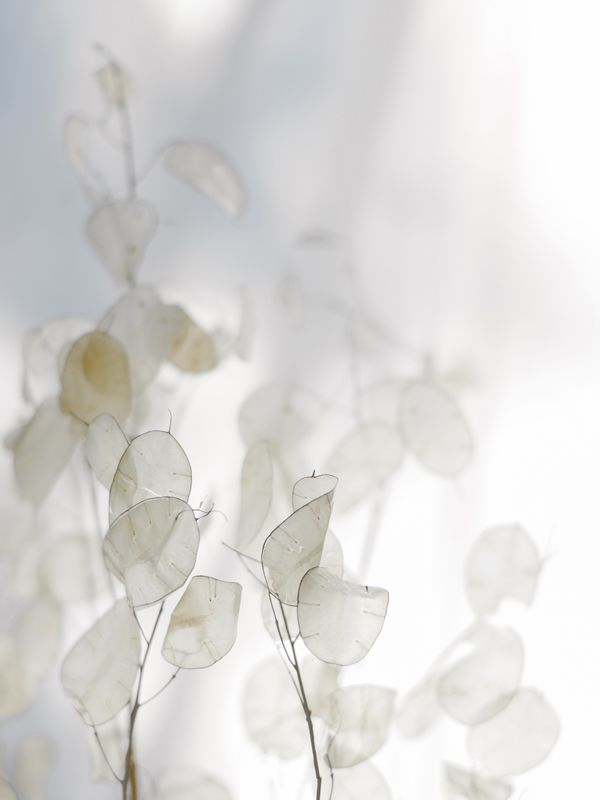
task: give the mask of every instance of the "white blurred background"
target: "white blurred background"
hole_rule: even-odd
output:
[[[600,690],[598,454],[600,450],[600,242],[595,234],[600,206],[600,108],[597,99],[599,10],[593,3],[528,0],[408,0],[268,2],[264,0],[54,0],[24,0],[1,8],[0,82],[3,100],[1,240],[2,244],[1,341],[3,431],[20,417],[21,338],[28,328],[64,315],[98,318],[118,294],[82,236],[87,207],[62,154],[62,120],[74,109],[94,110],[93,73],[100,64],[92,44],[102,42],[127,66],[136,86],[131,109],[140,164],[172,138],[201,138],[213,142],[236,164],[248,192],[248,210],[237,224],[153,171],[144,184],[144,195],[160,205],[165,221],[143,268],[143,280],[194,298],[227,298],[242,283],[251,290],[259,322],[259,361],[254,367],[232,366],[198,386],[178,432],[204,488],[215,489],[220,507],[235,521],[241,448],[235,421],[240,400],[266,375],[289,375],[327,392],[345,368],[325,326],[299,362],[297,342],[280,336],[274,320],[277,290],[300,232],[316,228],[335,232],[354,265],[360,302],[403,345],[365,368],[378,378],[403,370],[416,354],[429,353],[442,371],[463,370],[471,377],[460,398],[474,431],[477,455],[467,472],[455,483],[441,482],[409,463],[392,486],[368,579],[391,590],[390,614],[377,647],[347,678],[410,689],[441,649],[470,618],[462,591],[462,567],[470,543],[484,526],[516,520],[524,525],[549,559],[533,609],[506,611],[527,644],[526,682],[540,687],[562,717],[562,738],[548,761],[519,780],[516,796],[534,800],[597,796],[600,785],[596,767]],[[140,724],[139,760],[147,766],[196,762],[227,778],[239,799],[296,797],[298,772],[265,759],[246,739],[239,716],[239,695],[248,668],[273,649],[257,618],[259,604],[250,598],[243,608],[237,650],[212,671],[185,674],[148,710]],[[116,787],[90,786],[82,723],[65,700],[53,676],[33,710],[3,726],[2,741],[8,760],[23,733],[41,732],[53,737],[57,753],[47,797],[116,798]],[[441,760],[464,761],[462,733],[449,723],[410,745],[393,735],[377,759],[398,800],[438,800]],[[215,545],[234,534],[223,520],[206,557],[223,578],[239,576],[238,565]],[[352,558],[358,555],[368,513],[333,526]],[[71,642],[81,620],[72,619],[64,640]]]

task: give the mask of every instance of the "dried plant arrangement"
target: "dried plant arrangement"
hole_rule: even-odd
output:
[[[122,293],[96,323],[76,318],[54,321],[29,333],[24,344],[23,398],[29,417],[5,436],[22,502],[5,512],[0,552],[14,574],[20,611],[0,636],[0,719],[13,718],[32,706],[47,673],[60,657],[60,682],[89,735],[92,780],[111,781],[121,800],[234,800],[223,778],[195,767],[149,771],[137,738],[146,706],[168,689],[182,670],[207,669],[226,657],[236,643],[241,603],[255,603],[276,652],[241,675],[241,725],[255,751],[285,763],[301,758],[306,768],[299,796],[319,800],[392,800],[398,792],[374,759],[385,746],[400,749],[444,718],[465,728],[467,764],[436,763],[441,790],[449,800],[506,800],[516,795],[512,780],[540,764],[552,751],[561,733],[557,712],[537,689],[523,684],[524,646],[518,632],[495,619],[506,598],[530,606],[545,565],[533,539],[518,523],[488,528],[473,544],[465,565],[464,590],[474,620],[451,641],[414,688],[346,681],[347,671],[375,650],[394,599],[394,588],[366,584],[376,550],[385,553],[384,510],[408,459],[438,479],[453,480],[467,468],[475,453],[475,438],[458,399],[459,378],[442,374],[431,354],[411,352],[379,325],[358,288],[358,275],[333,236],[322,231],[304,234],[294,246],[296,265],[285,270],[275,305],[302,348],[311,333],[311,315],[324,316],[339,327],[341,387],[324,394],[318,380],[309,377],[263,382],[239,402],[238,427],[245,455],[231,470],[240,473],[237,530],[223,543],[241,574],[240,582],[228,580],[198,552],[203,529],[215,512],[207,498],[194,504],[189,445],[171,432],[176,416],[164,431],[149,424],[157,406],[167,420],[179,382],[161,383],[163,369],[204,379],[230,358],[249,359],[254,327],[248,303],[242,302],[238,323],[208,328],[187,305],[165,302],[159,289],[139,283],[139,275],[160,223],[159,210],[140,193],[144,178],[159,165],[186,187],[205,195],[232,219],[242,214],[247,200],[238,173],[216,147],[201,140],[171,142],[143,171],[138,168],[130,110],[132,81],[120,62],[100,47],[101,67],[95,75],[104,107],[99,116],[71,115],[65,125],[65,153],[91,206],[85,229],[90,247]],[[56,743],[36,734],[23,739],[11,764],[2,766],[1,799],[45,800]],[[119,162],[121,190],[115,190],[93,160],[91,140],[99,140]],[[349,567],[342,532],[356,513],[366,511],[360,554]],[[47,503],[63,502],[56,489],[69,484],[68,525],[45,534]],[[62,645],[63,619],[74,605],[85,619],[66,652]],[[390,348],[406,368],[370,374]],[[147,678],[156,663],[165,678],[159,685]],[[325,288],[322,276],[337,272],[342,282]]]

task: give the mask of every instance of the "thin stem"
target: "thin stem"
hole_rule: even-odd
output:
[[[161,604],[151,632],[148,641],[147,647],[141,662],[136,693],[130,714],[128,745],[125,762],[125,772],[123,782],[122,800],[129,800],[127,795],[129,785],[131,784],[132,793],[131,800],[137,800],[137,783],[135,773],[135,766],[133,758],[133,742],[134,730],[138,712],[141,706],[140,699],[141,690],[144,672],[153,640],[157,630],[159,622],[163,612],[165,603],[164,600]]]
[[[151,696],[145,700],[140,702],[139,705],[141,707],[149,703],[165,691],[168,687],[175,679],[179,673],[180,669],[179,666],[176,671],[172,674],[164,685]]]
[[[136,177],[132,127],[128,105],[125,101],[119,108],[119,118],[122,132],[123,146],[123,152],[126,182],[128,191],[129,198],[132,199],[136,197]]]
[[[93,730],[95,738],[97,742],[102,755],[110,771],[115,779],[122,785],[124,779],[119,777],[113,767],[109,759],[99,735],[97,728],[93,725]]]
[[[282,601],[278,599],[287,635],[290,642],[292,654],[292,664],[297,675],[299,692],[301,697],[301,701],[307,724],[309,735],[312,756],[316,782],[316,800],[320,800],[321,796],[321,792],[322,778],[319,767],[312,716],[307,697],[295,648],[295,642],[291,635],[287,619]]]

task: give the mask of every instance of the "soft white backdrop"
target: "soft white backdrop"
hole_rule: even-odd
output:
[[[470,542],[484,526],[514,519],[524,524],[550,559],[533,610],[507,612],[527,642],[526,679],[543,690],[561,715],[563,735],[550,759],[518,784],[526,800],[597,796],[597,721],[600,717],[598,453],[600,449],[600,248],[597,237],[600,119],[596,80],[600,63],[596,44],[600,13],[592,2],[545,0],[410,0],[267,2],[263,0],[54,0],[28,0],[5,5],[0,13],[2,111],[1,302],[2,423],[5,430],[19,417],[20,338],[29,327],[68,313],[98,318],[116,293],[84,241],[85,204],[61,153],[61,121],[74,108],[93,108],[91,72],[99,65],[92,44],[102,41],[128,65],[137,86],[132,111],[141,163],[173,136],[196,136],[215,142],[237,164],[249,194],[248,212],[233,226],[204,200],[187,196],[158,174],[150,176],[144,190],[165,209],[166,222],[152,249],[142,277],[202,298],[224,296],[242,282],[251,287],[260,313],[263,360],[256,371],[229,366],[213,385],[205,381],[179,433],[205,488],[216,486],[233,521],[241,448],[234,425],[238,399],[265,374],[284,367],[288,344],[270,332],[268,309],[297,232],[315,226],[336,231],[353,257],[366,305],[412,351],[431,351],[443,370],[465,363],[476,378],[462,396],[477,442],[476,460],[456,484],[445,485],[410,464],[394,484],[368,578],[391,591],[390,614],[377,649],[348,677],[409,688],[468,617],[461,591],[462,565]],[[292,780],[245,742],[237,710],[242,676],[270,648],[250,600],[243,610],[237,651],[214,672],[185,674],[144,716],[139,759],[149,765],[196,762],[227,776],[241,800],[263,797],[272,778],[281,786],[277,797],[295,797]],[[51,681],[35,711],[5,726],[4,745],[10,755],[21,733],[42,730],[56,739],[58,758],[48,798],[111,796],[105,787],[88,788],[80,722]],[[393,736],[378,760],[401,800],[436,800],[439,795],[437,765],[442,758],[461,759],[462,737],[451,725],[412,745]],[[363,518],[334,526],[353,558],[358,552]],[[237,574],[235,564],[215,546],[207,556],[225,578]]]

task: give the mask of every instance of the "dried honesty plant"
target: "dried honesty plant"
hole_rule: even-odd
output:
[[[166,302],[160,290],[137,282],[160,226],[160,210],[139,192],[143,180],[159,164],[181,184],[200,193],[232,219],[247,205],[242,180],[217,148],[203,140],[175,141],[162,148],[147,170],[138,169],[130,111],[132,79],[114,57],[100,47],[102,65],[95,75],[104,108],[98,116],[70,115],[64,127],[65,152],[90,205],[85,228],[88,243],[121,292],[97,320],[73,318],[48,322],[25,337],[22,393],[28,416],[4,439],[13,459],[15,482],[22,502],[4,512],[0,552],[10,565],[18,611],[0,638],[0,720],[12,717],[31,707],[47,674],[62,654],[59,681],[90,734],[93,780],[111,780],[123,800],[233,800],[229,788],[201,767],[167,767],[147,775],[138,737],[142,709],[170,686],[182,669],[205,669],[227,656],[237,640],[242,584],[206,574],[223,572],[198,558],[202,519],[211,512],[192,506],[192,463],[175,435],[152,422],[156,408],[165,420],[184,374],[206,378],[231,357],[248,360],[254,333],[248,295],[242,294],[238,325],[207,323],[188,297],[182,304]],[[427,353],[413,352],[393,337],[368,310],[356,272],[334,236],[317,230],[300,238],[280,289],[281,309],[300,349],[291,380],[264,381],[239,403],[238,424],[243,453],[235,550],[248,575],[243,602],[259,601],[263,624],[277,652],[241,676],[243,728],[260,751],[286,761],[304,756],[316,800],[390,800],[398,794],[375,762],[385,743],[399,751],[403,739],[420,737],[441,716],[464,727],[469,765],[442,764],[442,780],[449,799],[506,800],[513,795],[512,779],[541,763],[554,748],[560,729],[557,713],[539,691],[523,684],[525,648],[517,632],[494,618],[506,598],[531,605],[543,567],[534,541],[518,524],[485,530],[470,549],[465,568],[465,594],[475,620],[452,641],[413,689],[398,696],[398,687],[346,681],[347,672],[375,647],[395,593],[365,583],[384,520],[384,507],[410,459],[437,479],[457,480],[473,461],[475,441],[454,384]],[[1,766],[0,799],[44,800],[57,743],[37,734],[20,740],[12,766]],[[342,530],[367,509],[361,558],[348,567]],[[330,363],[315,356],[325,350],[322,335],[311,341],[315,315],[330,320],[340,345]],[[73,607],[82,625],[65,655],[62,650],[64,616]],[[117,158],[118,175],[98,169],[95,153],[100,146]],[[147,679],[154,665],[161,665],[167,678],[155,691]],[[337,535],[330,528],[335,506]]]

